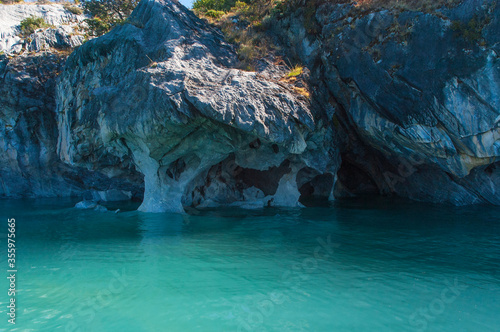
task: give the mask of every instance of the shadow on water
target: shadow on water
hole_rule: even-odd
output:
[[[201,246],[212,247],[216,250],[225,250],[229,248],[217,247],[215,240],[226,243],[235,242],[229,249],[238,252],[254,248],[270,248],[274,250],[279,245],[283,249],[306,254],[316,247],[319,239],[328,239],[338,245],[337,257],[343,265],[378,265],[382,268],[398,265],[402,267],[413,264],[421,265],[422,269],[436,268],[463,269],[499,273],[500,261],[500,207],[478,206],[459,207],[419,203],[398,199],[372,198],[338,200],[325,205],[307,208],[266,208],[251,210],[228,208],[191,210],[190,214],[144,213],[134,211],[138,203],[109,203],[109,209],[120,209],[120,213],[74,209],[75,199],[0,200],[0,217],[5,218],[15,217],[18,221],[18,232],[21,243],[33,243],[48,247],[65,243],[77,243],[82,244],[126,241],[130,245],[140,245],[150,241],[165,241],[173,245],[182,245],[181,241],[194,240]]]

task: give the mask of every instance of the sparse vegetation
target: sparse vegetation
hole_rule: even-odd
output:
[[[451,27],[452,30],[456,32],[457,35],[464,38],[467,42],[472,43],[477,42],[481,42],[483,37],[482,32],[484,28],[490,21],[490,17],[479,18],[476,14],[470,21],[466,23],[459,21],[453,21]]]
[[[242,1],[228,0],[196,0],[193,7],[195,13],[199,16],[218,26],[224,33],[228,42],[236,44],[241,63],[243,68],[252,67],[252,61],[280,50],[280,41],[269,32],[282,19],[288,17],[297,17],[301,20],[308,34],[315,35],[320,34],[322,28],[316,17],[317,8],[326,3],[347,4],[353,4],[353,15],[366,15],[374,10],[385,9],[400,11],[404,10],[429,12],[439,16],[442,15],[437,9],[445,7],[452,7],[459,4],[464,0],[246,0]],[[394,34],[404,43],[412,30],[411,26],[394,26]]]
[[[97,17],[96,18],[86,19],[85,21],[87,24],[86,32],[86,36],[91,37],[95,37],[100,36],[106,33],[111,30],[112,27],[111,24]]]
[[[212,19],[219,20],[225,13],[224,11],[209,9],[203,14],[207,17],[214,18]]]
[[[324,4],[330,3],[339,4],[352,4],[351,16],[364,16],[376,10],[387,9],[396,12],[396,16],[400,11],[420,11],[439,16],[443,15],[438,9],[445,7],[453,7],[459,4],[464,0],[245,0],[241,1],[229,0],[196,0],[193,7],[196,14],[214,24],[222,30],[228,42],[236,45],[241,69],[252,70],[257,66],[258,60],[271,54],[277,59],[284,59],[286,63],[297,63],[297,59],[293,59],[293,52],[284,51],[289,47],[282,44],[282,37],[272,32],[281,24],[288,25],[294,20],[300,20],[306,31],[310,35],[320,35],[323,28],[317,19],[317,10]],[[310,93],[301,76],[304,68],[296,66],[281,80],[293,86],[294,91],[307,98],[311,97]],[[413,30],[411,23],[401,27],[398,23],[390,27],[389,32],[402,43],[406,43]],[[376,49],[371,51],[374,61],[380,60],[380,52]]]
[[[149,60],[150,62],[149,67],[152,68],[156,68],[158,65],[158,63],[154,61],[146,54],[146,56]]]
[[[193,4],[193,8],[196,12],[204,14],[208,11],[212,10],[213,11],[218,11],[227,12],[231,10],[231,8],[235,7],[236,3],[240,1],[232,0],[196,0]]]
[[[194,9],[195,13],[201,17],[217,25],[224,33],[228,42],[232,43],[236,45],[241,64],[240,69],[253,70],[254,66],[253,61],[258,58],[268,55],[275,47],[272,38],[267,32],[271,22],[271,11],[278,0],[259,0],[249,1],[219,0],[199,0],[195,2]]]
[[[73,14],[78,15],[79,15],[83,14],[83,10],[79,7],[69,4],[70,3],[65,3],[63,6],[66,10]]]
[[[83,0],[81,3],[85,13],[89,14],[93,18],[85,20],[88,25],[87,36],[99,36],[109,31],[114,27],[124,22],[139,2],[139,0]]]
[[[20,32],[23,37],[27,37],[38,29],[42,28],[49,27],[49,26],[43,18],[32,16],[22,20],[20,23]]]
[[[304,88],[300,87],[293,87],[293,90],[297,93],[301,95],[306,98],[310,98],[310,94],[308,90]]]
[[[295,77],[301,75],[303,71],[303,67],[301,66],[295,66],[288,74],[287,76],[288,78],[293,77]]]
[[[23,2],[23,0],[0,0],[0,4],[15,4]]]

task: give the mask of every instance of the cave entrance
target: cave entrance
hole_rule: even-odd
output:
[[[341,166],[337,173],[337,181],[335,185],[334,194],[336,198],[342,198],[360,196],[371,196],[380,194],[379,190],[376,184],[369,174],[369,173],[359,167],[354,163],[349,161],[348,157],[342,156],[342,161]]]
[[[298,172],[296,177],[297,185],[300,195],[299,202],[307,207],[318,206],[327,206],[328,202],[334,183],[334,176],[329,173],[322,174],[316,170],[309,167],[305,167]]]

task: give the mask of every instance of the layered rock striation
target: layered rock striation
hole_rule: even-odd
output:
[[[500,8],[495,1],[481,1],[465,0],[458,5],[429,12],[394,9],[365,9],[351,5],[324,1],[316,9],[306,5],[280,20],[274,32],[282,37],[291,52],[311,69],[316,90],[316,98],[335,107],[335,114],[330,118],[343,139],[341,146],[343,166],[340,170],[336,190],[338,196],[373,193],[398,195],[424,201],[450,203],[457,205],[480,203],[500,204],[500,175],[498,160],[500,153],[500,43]]]
[[[62,71],[68,54],[72,51],[72,47],[80,45],[83,37],[74,34],[69,24],[75,20],[74,15],[64,10],[61,5],[0,5],[2,45],[0,57],[0,146],[2,150],[0,157],[0,197],[34,197],[79,196],[103,200],[128,199],[133,197],[142,198],[143,180],[132,164],[115,164],[109,168],[94,169],[69,166],[61,161],[56,152],[57,142],[59,134],[56,113],[55,89],[57,76]],[[16,31],[21,20],[32,15],[44,18],[53,25],[60,23],[57,27],[38,30],[26,39],[14,35],[17,42],[10,44],[11,30]]]

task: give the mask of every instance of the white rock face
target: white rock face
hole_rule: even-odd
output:
[[[0,5],[0,51],[8,53],[17,53],[21,50],[22,44],[22,40],[18,35],[20,22],[24,19],[30,17],[42,17],[47,23],[56,27],[61,27],[65,29],[71,28],[85,19],[86,15],[76,15],[66,10],[63,5],[55,4],[46,5],[26,4],[16,4],[14,5]]]

